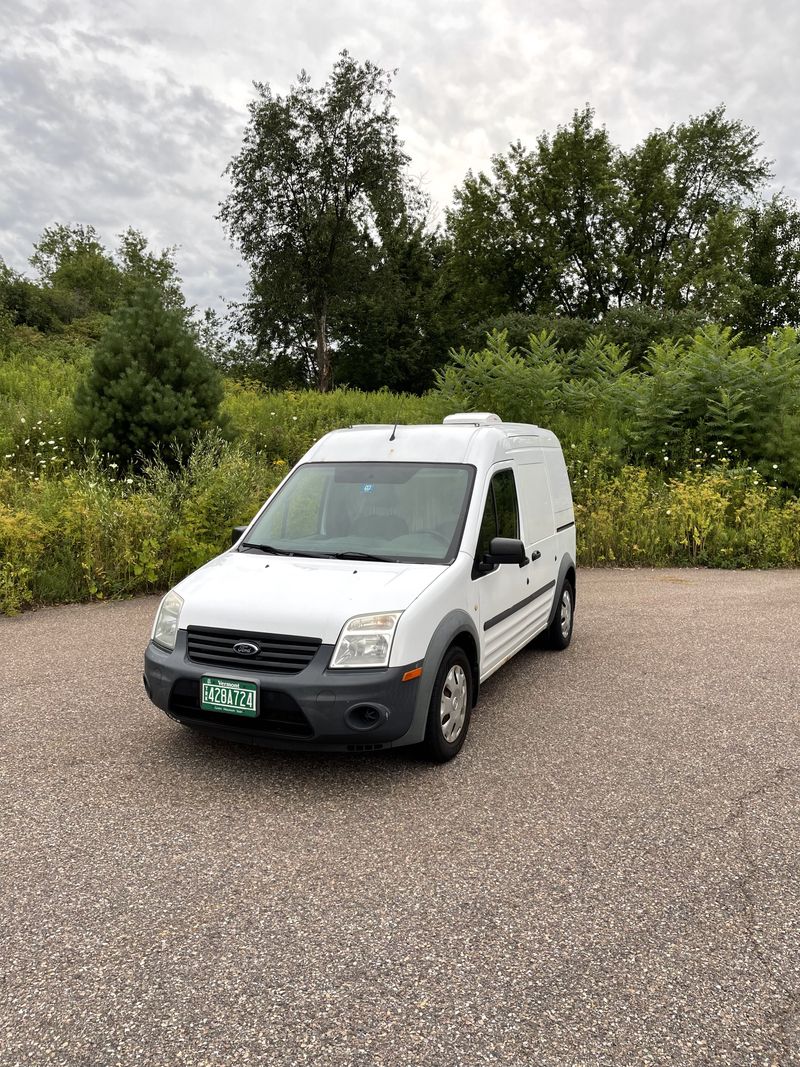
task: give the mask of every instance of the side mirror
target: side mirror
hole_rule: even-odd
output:
[[[491,540],[489,552],[484,554],[482,562],[490,566],[509,564],[523,565],[528,562],[524,544],[521,540],[501,537],[496,537]]]
[[[237,526],[232,528],[231,545],[235,545],[247,529],[247,526]]]

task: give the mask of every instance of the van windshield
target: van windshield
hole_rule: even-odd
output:
[[[304,464],[295,470],[258,519],[240,549],[289,554],[439,564],[451,563],[458,551],[475,473],[473,466],[455,464],[382,462],[330,462]]]

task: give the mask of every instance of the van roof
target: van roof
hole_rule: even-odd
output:
[[[446,418],[444,423],[423,425],[389,424],[358,425],[330,432],[318,441],[303,458],[304,462],[351,462],[366,461],[468,463],[486,467],[521,449],[560,447],[558,440],[551,431],[529,424],[501,422],[496,415],[489,418],[490,413],[461,413]]]

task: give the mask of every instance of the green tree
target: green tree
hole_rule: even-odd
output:
[[[728,319],[749,343],[756,343],[764,337],[786,326],[800,327],[800,211],[795,203],[782,196],[776,196],[766,203],[753,206],[744,211],[741,220],[743,254],[742,277],[738,302]]]
[[[131,303],[117,310],[97,347],[87,377],[79,384],[75,398],[76,413],[84,434],[95,441],[102,452],[113,455],[123,466],[136,461],[138,456],[151,456],[158,451],[187,456],[194,434],[212,426],[221,398],[221,387],[215,367],[199,348],[195,336],[187,326],[180,311],[164,307],[160,293],[154,286],[142,286],[135,294]]]
[[[619,157],[619,171],[623,189],[621,204],[621,250],[619,260],[619,303],[631,302],[672,309],[709,303],[708,278],[713,266],[718,270],[717,290],[712,299],[720,300],[719,285],[729,284],[735,276],[725,268],[724,259],[729,253],[729,244],[720,238],[724,230],[731,237],[735,215],[770,178],[770,164],[757,155],[761,146],[756,131],[737,120],[728,119],[722,105],[665,131],[656,130],[630,152]]]
[[[419,219],[405,217],[390,227],[381,237],[380,255],[360,294],[347,304],[337,323],[336,383],[371,391],[383,387],[398,391],[421,393],[432,386],[435,369],[441,366],[459,328],[453,292],[449,289],[442,267],[447,247],[439,234],[429,232]]]
[[[613,300],[619,190],[617,167],[618,153],[604,128],[595,129],[593,111],[588,107],[575,113],[569,125],[558,128],[552,138],[544,133],[531,153],[520,142],[511,146],[507,156],[497,155],[492,159],[492,176],[468,174],[463,187],[455,192],[455,206],[448,214],[448,228],[453,244],[451,267],[472,317],[489,318],[510,312],[557,313],[593,319],[604,312]]]
[[[316,90],[304,71],[285,96],[275,94],[268,84],[256,83],[257,96],[251,103],[242,149],[227,167],[233,189],[221,207],[220,217],[250,267],[248,298],[244,308],[247,325],[256,339],[257,351],[268,359],[293,365],[302,377],[315,377],[321,392],[332,387],[335,350],[330,343],[338,320],[365,286],[380,255],[380,235],[405,214],[407,183],[404,172],[408,161],[397,134],[397,120],[391,111],[391,76],[370,62],[358,63],[345,52],[340,55],[326,83]]]
[[[651,134],[627,153],[614,146],[604,128],[596,129],[591,108],[576,112],[570,124],[540,137],[533,152],[515,143],[506,155],[493,157],[491,176],[468,174],[447,220],[452,249],[448,267],[463,298],[465,318],[473,323],[510,313],[566,315],[598,322],[613,309],[637,306],[668,312],[689,308],[707,316],[731,316],[741,293],[743,242],[740,219],[770,175],[769,163],[759,157],[758,134],[741,122],[729,119],[721,106],[695,119]]]
[[[37,269],[42,283],[59,295],[70,319],[84,316],[93,312],[110,313],[118,303],[122,292],[122,272],[101,243],[94,228],[89,225],[70,225],[58,224],[44,229],[29,262]]]
[[[119,236],[119,243],[116,260],[123,277],[122,289],[123,299],[128,299],[142,284],[154,286],[159,292],[165,307],[188,313],[183,294],[181,281],[175,260],[177,250],[175,246],[169,247],[156,254],[149,249],[147,239],[136,229],[129,227]]]

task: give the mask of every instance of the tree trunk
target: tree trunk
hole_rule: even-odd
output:
[[[327,325],[326,309],[322,309],[316,316],[316,351],[318,378],[318,390],[323,393],[330,391],[332,384],[332,374],[331,353],[327,343],[326,329]]]

